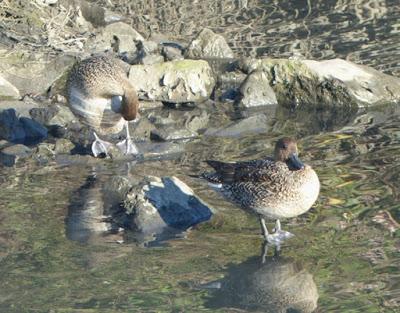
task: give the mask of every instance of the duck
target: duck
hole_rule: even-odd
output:
[[[116,145],[125,154],[137,154],[138,152],[130,136],[129,131],[128,122],[136,120],[138,116],[139,102],[136,90],[127,77],[127,73],[124,67],[123,61],[106,55],[96,55],[88,58],[76,63],[72,68],[68,76],[66,87],[67,100],[72,112],[78,117],[81,122],[94,130],[94,134],[95,140],[92,145],[92,152],[96,157],[102,153],[108,155],[107,151],[111,143],[101,140],[97,134],[103,135],[119,133],[125,126],[126,132],[126,139]]]
[[[219,191],[223,196],[243,209],[258,215],[263,236],[267,242],[278,246],[285,240],[294,236],[289,232],[282,230],[280,219],[292,218],[307,212],[317,200],[320,188],[320,184],[318,176],[311,166],[303,163],[299,158],[296,140],[290,137],[283,137],[275,143],[274,157],[268,157],[263,159],[237,162],[224,162],[213,160],[207,160],[206,163],[213,168],[216,172],[207,172],[199,175],[204,179],[215,189]],[[270,233],[267,228],[265,219],[272,219],[276,221],[274,232]]]

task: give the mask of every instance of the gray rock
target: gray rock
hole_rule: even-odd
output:
[[[223,36],[216,34],[212,31],[210,29],[204,28],[198,35],[189,45],[186,51],[185,56],[187,58],[199,59],[202,58],[233,58],[234,54],[229,46],[226,42]]]
[[[124,203],[125,208],[132,213],[132,227],[136,230],[145,234],[162,232],[167,227],[184,230],[192,226],[209,219],[212,214],[212,209],[199,199],[187,185],[176,177],[165,177],[163,178],[153,178],[153,180],[140,188],[129,192]]]
[[[89,50],[95,53],[100,53],[109,50],[120,53],[129,52],[136,52],[137,48],[136,47],[135,41],[143,41],[144,39],[138,32],[129,25],[122,22],[118,22],[105,26],[102,32],[92,39],[88,40],[86,47]]]
[[[286,59],[247,59],[242,67],[245,71],[260,70],[264,71],[276,95],[279,104],[293,107],[302,104],[320,107],[334,106],[341,107],[362,107],[366,105],[374,105],[384,103],[396,103],[400,98],[400,89],[395,87],[400,84],[400,78],[395,77],[381,73],[369,67],[352,63],[348,61],[337,59],[322,61]]]
[[[176,126],[161,126],[151,131],[150,138],[151,140],[160,141],[165,141],[178,140],[192,138],[196,137],[199,135],[197,133],[186,128],[176,128]]]
[[[64,105],[59,105],[55,104],[57,105],[52,105],[47,107],[39,108],[34,108],[30,110],[30,116],[36,121],[46,126],[54,126],[65,127],[77,120],[76,118],[68,107]]]
[[[255,71],[250,74],[243,83],[240,87],[240,104],[246,107],[252,107],[268,105],[277,105],[277,100],[273,89],[270,87],[268,78],[266,74],[262,71]]]
[[[232,123],[222,128],[216,129],[210,128],[203,134],[207,136],[226,137],[238,137],[250,134],[266,132],[269,130],[268,121],[268,117],[264,114],[258,114]]]
[[[36,160],[39,164],[43,165],[49,163],[50,161],[55,159],[55,154],[54,149],[55,151],[55,145],[50,143],[41,143],[37,145],[37,146],[33,151],[32,159]]]
[[[80,0],[79,3],[82,15],[85,20],[89,22],[95,27],[103,27],[109,24],[119,22],[125,18],[95,3],[89,3],[88,1]]]
[[[9,109],[7,110],[3,110],[0,114],[0,139],[4,139],[11,142],[24,142],[26,134],[23,126],[19,120],[14,109]]]
[[[20,94],[42,94],[48,91],[49,88],[75,61],[74,57],[66,55],[55,57],[49,54],[41,53],[37,51],[33,53],[32,51],[16,49],[15,51],[0,51],[0,56],[2,61],[0,64],[0,74],[19,90]]]
[[[54,151],[57,154],[69,154],[71,151],[75,146],[70,140],[63,138],[61,138],[57,140],[55,144]]]
[[[19,99],[20,97],[20,95],[19,90],[4,78],[0,74],[0,100]]]
[[[16,116],[30,117],[30,110],[35,108],[39,108],[39,104],[34,101],[28,101],[29,99],[25,97],[23,101],[17,101],[13,100],[7,101],[1,101],[0,104],[0,112],[4,110],[13,109],[16,111]]]
[[[31,156],[33,152],[31,149],[24,145],[20,144],[16,144],[16,145],[9,146],[4,148],[0,150],[0,163],[4,166],[10,167],[16,165],[18,162],[23,161],[31,157]]]
[[[215,85],[215,81],[210,66],[206,61],[198,60],[182,60],[150,65],[132,65],[129,72],[129,79],[138,92],[141,99],[163,101],[175,103],[194,102],[201,102],[208,99]]]
[[[162,51],[163,56],[164,56],[167,61],[182,60],[184,59],[182,52],[179,48],[171,46],[163,46]]]
[[[22,116],[19,120],[22,125],[25,132],[25,141],[29,142],[33,142],[42,140],[48,137],[48,132],[46,128],[39,123],[29,118],[23,117]]]
[[[206,127],[208,123],[210,118],[209,114],[205,111],[201,111],[200,115],[194,115],[190,114],[189,116],[185,121],[185,127],[189,130],[193,132],[196,132]]]

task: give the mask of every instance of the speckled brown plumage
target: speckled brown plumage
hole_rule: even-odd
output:
[[[70,73],[67,82],[67,93],[68,101],[73,112],[80,116],[84,122],[95,128],[100,128],[102,123],[101,119],[105,118],[110,124],[116,123],[122,117],[126,120],[132,120],[136,118],[139,104],[137,94],[135,89],[129,81],[125,70],[122,61],[104,56],[94,56],[75,64]],[[115,96],[122,96],[121,105],[117,112],[112,112],[111,105],[111,98]],[[119,113],[119,118],[111,115]],[[100,120],[96,125],[96,119]]]
[[[309,210],[318,197],[319,189],[319,181],[317,175],[311,167],[306,165],[299,169],[292,169],[288,160],[288,156],[297,153],[297,148],[294,141],[288,141],[288,145],[278,146],[283,143],[281,139],[277,144],[275,152],[275,159],[269,158],[258,160],[231,163],[227,163],[216,161],[207,161],[208,164],[215,169],[215,173],[206,173],[201,176],[210,182],[228,199],[237,204],[244,209],[252,211],[262,216],[276,219],[293,217],[301,214]]]

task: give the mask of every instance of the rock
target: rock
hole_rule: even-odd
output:
[[[33,119],[38,122],[46,126],[51,126],[66,127],[77,120],[75,116],[67,106],[63,105],[59,105],[55,104],[57,105],[52,105],[47,107],[41,108],[34,108],[30,110],[30,114]]]
[[[86,48],[95,53],[99,53],[103,52],[107,50],[111,50],[118,53],[130,52],[131,53],[137,50],[136,46],[135,41],[143,41],[144,39],[138,32],[129,25],[122,22],[118,22],[105,26],[102,32],[95,37],[89,40],[86,46]]]
[[[212,209],[199,199],[187,185],[176,177],[165,177],[163,178],[154,178],[152,181],[137,189],[129,192],[124,202],[124,206],[128,212],[132,212],[132,228],[142,233],[159,233],[168,227],[180,230],[185,230],[190,227],[204,221],[208,220],[212,214]]]
[[[243,83],[240,87],[240,104],[246,107],[252,107],[268,105],[277,105],[277,100],[273,89],[270,87],[268,78],[266,74],[262,71],[255,71],[250,74]]]
[[[4,139],[11,142],[24,142],[26,134],[23,126],[20,122],[18,118],[14,109],[9,109],[7,110],[3,110],[0,114],[0,139]]]
[[[29,118],[25,117],[18,118],[14,109],[10,109],[0,112],[0,139],[4,139],[11,142],[18,143],[32,143],[40,141],[47,137],[47,129],[40,124],[33,120]]]
[[[348,61],[337,59],[323,61],[301,60],[269,59],[248,59],[241,65],[243,70],[248,71],[257,69],[264,71],[267,76],[271,86],[274,90],[279,104],[293,107],[302,104],[320,107],[332,106],[343,107],[361,107],[367,105],[374,105],[384,103],[394,103],[400,99],[400,90],[394,87],[400,85],[400,78],[395,77],[381,73],[369,67],[355,64]]]
[[[210,118],[209,114],[205,111],[201,111],[200,115],[192,115],[191,113],[185,121],[185,127],[189,130],[193,132],[196,132],[206,127],[208,123]]]
[[[222,128],[218,129],[214,129],[210,128],[203,134],[207,136],[226,137],[238,137],[250,134],[266,132],[269,130],[268,121],[268,117],[264,114],[258,114],[232,123]]]
[[[163,46],[162,51],[162,55],[164,56],[167,61],[182,60],[184,59],[182,52],[179,48],[171,46]]]
[[[13,100],[7,101],[1,101],[0,104],[0,112],[11,109],[15,110],[17,116],[30,117],[30,110],[35,109],[33,108],[38,108],[39,106],[36,102],[32,101],[29,101],[24,99],[24,101],[17,101]]]
[[[150,138],[151,140],[160,141],[165,141],[178,140],[192,138],[196,137],[199,135],[197,133],[185,128],[176,128],[176,126],[161,126],[151,131]]]
[[[229,46],[226,42],[223,36],[216,34],[212,31],[210,29],[204,28],[198,35],[189,45],[186,51],[185,56],[187,58],[199,59],[204,58],[233,58],[234,54]]]
[[[19,99],[20,97],[20,95],[19,90],[4,78],[0,75],[0,100]]]
[[[15,165],[19,162],[25,160],[31,156],[33,152],[31,149],[24,145],[20,144],[16,144],[16,145],[9,146],[4,148],[0,151],[0,163],[1,165],[10,167]]]
[[[160,53],[159,47],[157,43],[153,41],[139,41],[136,45],[137,50],[136,59],[132,62],[135,64],[142,64],[147,65],[164,62],[164,58]]]
[[[109,24],[119,22],[125,19],[119,15],[114,12],[110,11],[103,7],[95,3],[89,3],[88,1],[80,0],[79,2],[81,11],[83,18],[89,22],[95,27],[103,27]]]
[[[360,106],[367,105],[371,105],[397,101],[400,100],[400,89],[397,87],[400,86],[400,78],[388,75],[380,72],[370,67],[353,63],[352,62],[339,59],[333,59],[331,60],[321,61],[305,60],[301,62],[320,79],[318,80],[322,83],[333,78],[341,81],[348,89],[350,94],[354,96]]]
[[[61,138],[57,140],[55,144],[54,151],[57,154],[69,154],[71,151],[75,146],[70,140],[63,138]]]
[[[22,125],[25,132],[25,140],[23,141],[31,143],[40,141],[46,138],[47,138],[48,132],[46,128],[39,123],[29,118],[23,117],[22,116],[19,120]]]
[[[156,128],[153,123],[151,123],[146,117],[142,117],[135,123],[130,123],[130,133],[134,141],[145,141],[150,139],[151,130],[152,131]]]
[[[55,151],[55,145],[50,143],[41,143],[37,145],[36,149],[34,149],[34,154],[33,152],[32,158],[38,162],[39,162],[39,164],[43,165],[48,163],[55,158],[55,154],[54,149]]]
[[[198,60],[182,60],[150,65],[132,65],[129,72],[129,79],[136,89],[141,99],[162,101],[175,103],[196,102],[201,102],[209,98],[215,84],[215,80],[210,67],[206,61]]]

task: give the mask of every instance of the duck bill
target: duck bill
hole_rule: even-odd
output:
[[[289,168],[293,170],[299,170],[304,168],[304,165],[296,153],[294,153],[289,156],[288,163]]]

